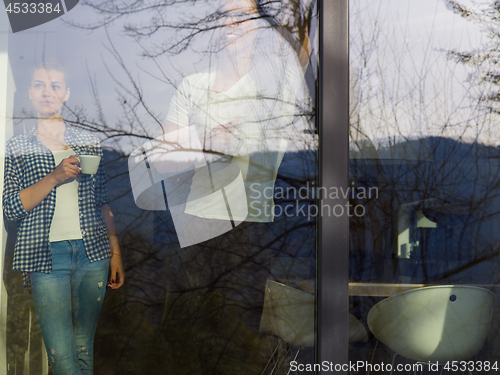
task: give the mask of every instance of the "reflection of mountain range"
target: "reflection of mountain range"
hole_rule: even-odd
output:
[[[457,204],[469,205],[476,200],[484,200],[486,196],[493,194],[498,182],[498,177],[500,170],[500,152],[498,148],[475,143],[471,144],[438,137],[431,137],[397,144],[392,147],[377,150],[378,158],[363,158],[363,152],[351,152],[351,174],[353,178],[371,183],[376,183],[382,189],[398,190],[400,196],[404,190],[409,196],[404,198],[415,200],[449,196]]]

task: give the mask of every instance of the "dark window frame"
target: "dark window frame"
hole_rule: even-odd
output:
[[[319,0],[320,32],[319,104],[319,166],[320,186],[347,188],[349,172],[349,45],[348,37],[349,0]],[[334,215],[320,217],[318,238],[317,333],[317,363],[348,364],[348,291],[349,221],[345,211],[339,218]],[[333,199],[326,197],[319,202],[320,206],[327,205],[332,208],[336,205],[342,205],[345,209],[348,199]],[[320,370],[318,374],[326,374],[332,372]],[[341,374],[347,374],[347,371],[342,371]]]

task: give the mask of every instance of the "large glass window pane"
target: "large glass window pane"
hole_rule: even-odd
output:
[[[3,275],[0,327],[0,372],[46,374],[52,370],[64,374],[71,365],[59,353],[64,349],[80,358],[93,355],[95,373],[255,374],[274,369],[286,373],[293,358],[299,363],[314,363],[315,353],[316,224],[315,197],[309,193],[317,183],[318,155],[316,117],[316,95],[318,64],[318,9],[315,1],[200,0],[196,1],[65,1],[37,5],[32,13],[30,4],[7,2],[0,35],[0,127],[5,140],[0,149],[5,170],[4,194]],[[112,264],[108,279],[94,274],[99,261]],[[79,326],[84,338],[67,339]],[[92,346],[93,322],[99,318]]]
[[[350,200],[354,208],[350,221],[349,304],[353,332],[350,360],[359,360],[366,365],[380,366],[393,363],[395,373],[410,369],[420,360],[426,372],[444,369],[454,373],[462,370],[460,361],[471,361],[466,369],[486,373],[497,371],[500,352],[497,336],[499,307],[497,303],[499,202],[498,198],[499,146],[497,100],[498,86],[497,65],[497,5],[462,1],[374,1],[352,0],[350,19]],[[458,367],[452,367],[449,361],[457,361]]]

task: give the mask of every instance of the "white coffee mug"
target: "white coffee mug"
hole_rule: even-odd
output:
[[[81,171],[81,173],[86,174],[93,174],[97,173],[101,157],[96,155],[79,155],[80,164],[79,164]]]

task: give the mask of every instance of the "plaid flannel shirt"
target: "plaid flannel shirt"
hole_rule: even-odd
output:
[[[18,221],[17,239],[14,252],[13,269],[23,271],[24,287],[30,290],[29,272],[40,272],[49,273],[52,269],[52,262],[49,244],[49,232],[55,208],[56,196],[55,187],[40,204],[28,212],[24,209],[19,195],[20,191],[34,184],[51,172],[56,168],[55,162],[52,152],[38,140],[35,127],[28,133],[14,137],[6,145],[5,171],[3,195],[3,209],[5,218]],[[96,175],[80,174],[78,192],[80,219],[80,226],[87,255],[91,262],[108,258],[110,250],[107,229],[101,213],[101,205],[109,204],[107,195],[106,178],[102,158]],[[77,129],[67,127],[65,134],[65,141],[77,155],[103,155],[102,150],[99,146],[97,137]]]

